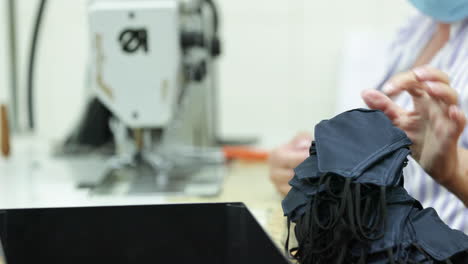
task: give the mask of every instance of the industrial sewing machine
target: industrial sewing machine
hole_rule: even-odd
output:
[[[85,133],[92,142],[93,129],[108,125],[112,135],[114,157],[110,159],[85,153],[81,166],[93,160],[98,175],[91,180],[80,181],[81,187],[89,187],[95,193],[112,193],[116,191],[127,193],[162,193],[200,195],[214,195],[219,192],[223,177],[224,156],[216,143],[216,58],[220,53],[220,44],[218,28],[218,16],[215,4],[210,0],[94,0],[89,2],[90,50],[90,68],[89,81],[101,107],[109,111],[109,118],[96,118],[95,110],[89,110],[80,127],[67,143],[65,152],[72,153],[83,143],[76,138],[82,138]]]

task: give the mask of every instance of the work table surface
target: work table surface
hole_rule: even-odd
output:
[[[229,166],[222,193],[218,197],[204,198],[171,198],[171,202],[207,203],[214,202],[233,202],[237,201],[245,203],[249,209],[253,212],[257,219],[262,225],[279,247],[283,247],[286,236],[286,222],[282,212],[281,203],[281,198],[270,182],[268,176],[268,166],[264,163],[255,163],[235,162]]]
[[[268,179],[268,168],[266,163],[232,162],[227,166],[222,192],[218,195],[213,197],[167,197],[155,195],[135,196],[120,195],[90,196],[88,191],[76,188],[76,183],[70,175],[70,168],[51,159],[41,144],[26,145],[16,144],[17,149],[13,148],[13,155],[8,159],[0,158],[0,208],[26,208],[49,207],[65,207],[146,204],[185,203],[241,202],[245,203],[277,245],[281,248],[284,243],[286,231],[285,219],[282,215],[281,204],[281,198]]]

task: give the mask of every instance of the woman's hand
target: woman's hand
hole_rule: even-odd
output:
[[[288,143],[281,146],[273,150],[270,154],[269,162],[270,174],[270,179],[277,189],[282,195],[286,195],[291,188],[288,183],[294,175],[293,169],[306,159],[309,155],[309,150],[312,140],[312,135],[306,133],[299,134]]]
[[[434,68],[427,66],[423,66],[408,72],[400,73],[389,80],[384,88],[384,93],[374,90],[367,90],[362,93],[362,97],[370,108],[381,110],[391,119],[394,124],[406,132],[408,136],[413,142],[412,150],[413,156],[419,163],[435,180],[451,189],[453,184],[459,183],[461,169],[458,141],[466,125],[466,117],[458,106],[458,97],[456,92],[450,85],[449,77],[444,73]],[[389,98],[406,90],[411,95],[414,105],[414,110],[410,111],[404,110]]]

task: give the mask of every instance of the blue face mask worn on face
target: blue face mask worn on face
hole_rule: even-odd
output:
[[[468,0],[409,0],[413,5],[423,13],[433,18],[438,21],[443,22],[450,23],[462,20],[468,17]]]

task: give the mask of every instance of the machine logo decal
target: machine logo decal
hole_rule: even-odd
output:
[[[141,49],[146,53],[148,53],[148,37],[147,30],[143,28],[133,29],[128,28],[130,29],[125,29],[119,34],[119,38],[118,39],[121,45],[122,50],[126,53],[134,53]]]

